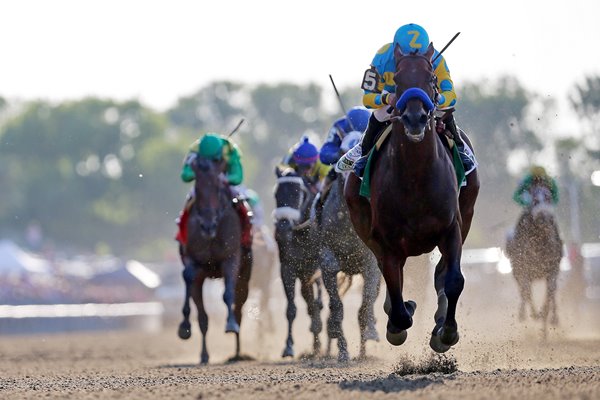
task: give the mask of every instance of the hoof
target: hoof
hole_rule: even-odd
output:
[[[430,340],[430,347],[438,353],[444,353],[450,349],[450,348],[458,343],[459,339],[459,334],[457,330],[450,330],[446,329],[442,326],[433,333]]]
[[[235,321],[231,321],[226,324],[225,331],[227,333],[232,333],[239,334],[239,330],[240,330],[239,324]]]
[[[341,363],[348,363],[349,361],[349,354],[347,351],[343,351],[339,353],[338,358],[338,362]]]
[[[282,358],[290,357],[293,358],[294,356],[294,352],[293,348],[289,347],[286,347],[283,352],[282,354]]]
[[[448,351],[451,347],[442,343],[439,336],[437,335],[432,335],[430,341],[430,346],[435,352],[440,353],[444,353]]]
[[[191,327],[190,323],[182,322],[179,327],[178,331],[178,335],[180,339],[186,340],[190,338],[191,336]]]
[[[399,331],[401,332],[393,333],[388,330],[386,333],[386,338],[389,343],[395,346],[399,346],[403,344],[406,341],[407,337],[407,332],[408,331],[404,330]]]

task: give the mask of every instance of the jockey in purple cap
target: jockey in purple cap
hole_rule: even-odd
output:
[[[319,152],[316,146],[312,144],[307,136],[303,136],[301,140],[290,148],[278,167],[281,171],[287,168],[293,168],[297,174],[303,177],[309,189],[315,194],[320,190],[323,180],[331,168],[331,167],[320,162],[319,157]]]

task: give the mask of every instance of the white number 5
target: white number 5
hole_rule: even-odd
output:
[[[364,90],[371,91],[375,91],[377,88],[377,83],[379,79],[379,75],[375,68],[371,66],[371,68],[366,70],[364,74],[363,81],[361,87]]]

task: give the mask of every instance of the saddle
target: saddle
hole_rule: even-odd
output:
[[[391,133],[393,124],[389,123],[381,132],[376,135],[375,144],[369,153],[367,163],[363,175],[360,187],[360,195],[370,200],[370,184],[371,166],[378,155],[381,147]],[[449,150],[451,155],[457,180],[459,183],[459,187],[466,185],[466,177],[465,168],[457,147],[453,140],[444,133],[439,134],[442,140]]]

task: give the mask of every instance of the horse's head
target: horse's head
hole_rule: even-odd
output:
[[[224,207],[228,199],[225,195],[225,184],[220,176],[223,170],[223,160],[214,160],[198,157],[191,164],[193,170],[195,174],[195,199],[191,214],[189,219],[196,219],[199,224],[201,234],[205,237],[211,239],[216,237],[218,225],[220,219],[224,212]]]
[[[431,61],[434,51],[434,47],[430,44],[425,54],[403,54],[399,46],[395,46],[394,53],[396,68],[394,78],[397,99],[396,108],[396,119],[400,120],[409,139],[414,142],[421,142],[425,136],[426,129],[431,120],[432,113],[435,107],[434,102],[436,91],[436,79]]]
[[[552,195],[550,190],[547,186],[540,184],[535,184],[530,188],[531,200],[530,211],[534,221],[538,222],[550,220],[554,220],[554,212],[552,204]]]
[[[301,223],[305,216],[312,197],[303,180],[293,169],[290,168],[283,171],[277,170],[277,182],[274,189],[276,207],[273,212],[273,216],[275,223],[275,237],[278,242],[286,241],[290,239],[293,231],[303,228],[305,223]]]

